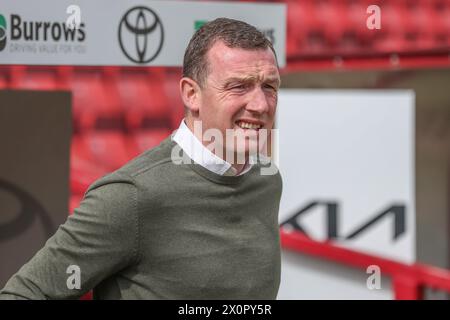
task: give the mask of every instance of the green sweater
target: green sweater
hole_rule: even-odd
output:
[[[169,136],[159,146],[144,153],[116,171],[98,180],[89,187],[81,204],[38,253],[10,279],[0,293],[1,299],[70,299],[77,298],[94,288],[94,299],[276,299],[280,280],[280,251],[278,213],[282,184],[280,174],[260,175],[261,164],[257,164],[248,172],[240,176],[221,176],[210,171],[197,164],[174,164],[171,159],[171,151],[176,144]],[[69,289],[68,282],[73,283],[74,270],[67,272],[70,265],[78,266],[80,271],[80,289]]]

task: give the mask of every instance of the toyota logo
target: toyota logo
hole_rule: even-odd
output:
[[[128,59],[136,63],[142,64],[149,63],[157,57],[162,47],[164,39],[164,33],[161,21],[155,12],[147,7],[139,6],[130,9],[125,13],[120,22],[118,30],[118,37],[120,46],[122,51]]]

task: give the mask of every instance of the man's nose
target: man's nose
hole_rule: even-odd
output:
[[[249,111],[261,114],[265,113],[269,111],[269,106],[268,102],[267,97],[264,91],[261,87],[256,87],[252,92],[252,93],[246,106],[246,109]]]

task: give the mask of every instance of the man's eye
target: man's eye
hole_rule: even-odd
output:
[[[266,84],[265,83],[264,88],[274,91],[277,91],[276,87],[268,84]]]
[[[243,84],[239,84],[241,85],[235,85],[231,87],[231,89],[236,90],[242,90],[246,88],[247,87]]]

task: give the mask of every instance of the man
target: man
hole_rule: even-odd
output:
[[[255,131],[272,128],[277,101],[277,93],[280,82],[276,58],[272,45],[257,29],[243,22],[221,18],[206,24],[195,33],[185,53],[180,90],[186,110],[186,117],[177,132],[164,140],[159,146],[144,153],[118,170],[100,179],[90,186],[81,204],[39,252],[10,279],[1,293],[0,298],[37,299],[58,299],[77,298],[93,288],[96,299],[276,299],[280,278],[280,250],[278,226],[278,212],[281,193],[281,178],[279,173],[261,174],[261,161],[255,163],[251,145],[259,139]],[[203,131],[217,130],[225,136],[227,131],[240,132],[231,137],[231,141],[243,136],[228,162],[224,154],[229,154],[230,141],[219,142],[213,152],[207,148],[210,139],[195,131],[195,126],[200,123]],[[181,151],[182,159],[188,158],[194,161],[177,163],[173,156]],[[79,281],[73,279],[73,270],[78,271]],[[244,156],[244,161],[236,161],[240,154]]]

